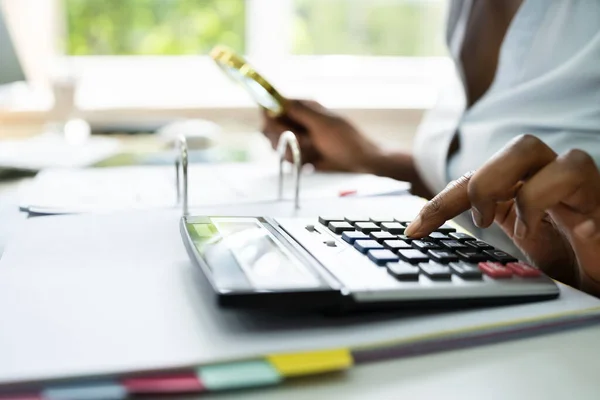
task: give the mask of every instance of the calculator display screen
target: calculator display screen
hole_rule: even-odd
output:
[[[306,266],[264,226],[262,222],[255,218],[221,218],[211,218],[211,224],[188,224],[188,231],[199,253],[213,272],[213,276],[219,274],[215,269],[220,269],[227,268],[233,273],[229,264],[235,263],[243,273],[252,288],[264,290],[279,290],[303,288],[318,288],[324,285],[318,275],[311,268]]]

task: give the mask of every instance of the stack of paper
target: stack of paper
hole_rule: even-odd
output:
[[[46,214],[101,212],[130,209],[144,209],[173,208],[177,206],[176,167],[156,166],[138,167],[93,168],[73,169],[53,169],[42,171],[26,189],[22,197],[21,208],[33,213]],[[190,207],[213,205],[271,201],[278,199],[278,167],[261,164],[233,164],[194,165],[189,168]],[[305,172],[301,176],[301,199],[334,198],[347,195],[360,196],[388,195],[404,193],[410,188],[409,183],[366,174]],[[287,172],[284,181],[284,199],[292,201],[294,193],[293,179]]]
[[[348,368],[355,364],[516,338],[600,322],[600,301],[562,285],[560,299],[529,304],[429,314],[393,312],[330,317],[316,314],[251,312],[218,309],[215,304],[212,290],[189,260],[178,231],[179,214],[175,211],[138,211],[99,215],[92,214],[30,218],[13,240],[0,263],[0,355],[0,393],[29,394],[54,399],[93,398],[120,399],[139,394],[214,391],[278,383],[290,377]],[[368,199],[305,201],[302,210],[294,211],[290,204],[276,203],[261,206],[264,213],[281,216],[372,210],[412,218],[423,201],[407,196],[395,198],[380,197]],[[206,212],[218,211],[222,215],[251,215],[261,211],[258,204],[247,206],[223,207]]]

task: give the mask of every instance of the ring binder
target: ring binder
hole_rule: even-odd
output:
[[[293,161],[293,168],[295,191],[294,203],[295,209],[299,209],[299,193],[300,185],[301,167],[302,167],[299,143],[295,134],[290,131],[285,131],[281,136],[278,143],[277,149],[279,156],[279,181],[278,196],[279,200],[283,200],[283,166],[285,159],[286,152],[288,147],[291,149]]]
[[[176,175],[176,187],[177,203],[182,205],[182,210],[183,216],[187,216],[189,212],[188,207],[188,147],[186,138],[183,136],[179,136],[175,143],[176,148],[178,151],[175,161]],[[181,183],[181,175],[183,179]],[[179,172],[181,167],[181,173]]]
[[[295,134],[291,131],[287,131],[282,134],[278,143],[277,150],[279,157],[279,175],[278,196],[279,200],[283,200],[283,187],[284,173],[283,168],[287,147],[291,149],[293,161],[293,172],[295,189],[294,202],[295,209],[299,209],[300,178],[302,165],[299,143]],[[175,159],[176,181],[176,193],[177,203],[182,205],[182,213],[184,217],[189,215],[188,176],[188,166],[189,162],[187,141],[184,136],[180,136],[175,140],[175,145],[177,153]]]

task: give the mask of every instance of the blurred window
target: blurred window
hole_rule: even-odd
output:
[[[286,42],[283,46],[272,46],[285,55],[334,55],[395,56],[445,56],[443,37],[446,0],[64,0],[67,26],[66,51],[68,55],[180,55],[205,54],[216,44],[225,44],[240,52],[247,51],[247,42],[272,44],[275,35]],[[256,24],[246,24],[250,14],[254,16]],[[273,31],[261,25],[274,26]]]
[[[295,8],[293,39],[293,54],[340,54],[386,56],[435,56],[446,55],[443,40],[446,1],[429,0],[294,0]]]

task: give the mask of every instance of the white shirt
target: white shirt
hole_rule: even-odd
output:
[[[471,5],[471,0],[454,0],[449,10],[447,36],[449,49],[456,66],[456,75],[439,97],[437,105],[425,117],[417,133],[414,152],[417,168],[430,189],[437,194],[450,181],[471,170],[475,170],[514,137],[526,133],[536,135],[560,154],[574,147],[587,151],[600,166],[600,0],[524,0],[509,26],[501,47],[496,74],[488,91],[468,109],[462,78],[459,52]],[[484,232],[473,232],[509,251],[515,249],[498,229]],[[448,158],[448,148],[456,131],[460,137],[460,150]],[[459,220],[464,224],[470,222],[467,217]]]

